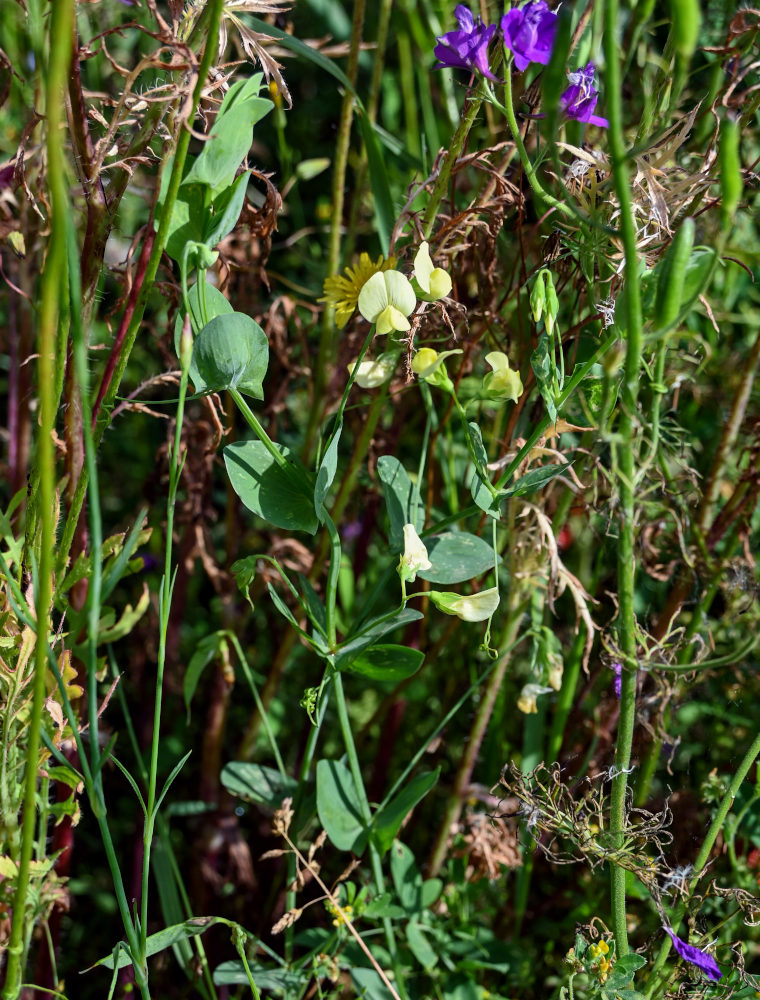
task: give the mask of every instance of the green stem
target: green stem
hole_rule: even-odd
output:
[[[25,962],[27,899],[37,816],[36,801],[40,742],[48,653],[48,626],[52,596],[53,553],[55,544],[55,455],[53,441],[56,414],[54,395],[56,363],[55,356],[60,304],[65,285],[67,217],[70,207],[66,189],[63,142],[65,93],[72,47],[65,40],[71,38],[74,25],[74,0],[62,0],[51,8],[50,51],[45,92],[47,123],[46,141],[51,210],[51,235],[42,281],[42,295],[39,318],[38,355],[39,432],[37,447],[39,474],[38,506],[40,529],[40,544],[36,594],[36,627],[33,700],[27,727],[24,801],[19,862],[3,996],[4,1000],[15,1000],[20,992]]]
[[[638,397],[643,337],[636,228],[633,214],[626,146],[624,139],[618,40],[619,0],[604,0],[605,19],[603,37],[606,66],[606,94],[610,111],[609,143],[613,182],[620,207],[620,225],[625,261],[625,283],[627,294],[627,345],[622,390],[617,474],[620,499],[618,554],[618,635],[624,667],[621,688],[619,723],[614,762],[616,776],[612,782],[610,809],[610,831],[615,848],[622,847],[626,816],[626,795],[635,717],[637,635],[634,602],[635,572],[634,550],[636,453],[635,442],[638,426]],[[611,867],[611,920],[618,957],[629,952],[626,921],[625,870],[613,863]]]
[[[527,153],[514,112],[512,92],[511,67],[508,65],[505,80],[505,104],[501,105],[492,94],[491,99],[504,113],[521,162],[530,186],[536,195],[548,205],[565,215],[572,217],[574,213],[563,203],[547,192],[539,180],[534,167]]]
[[[288,470],[289,464],[286,458],[277,448],[239,391],[233,387],[229,387],[228,392],[238,407],[244,418],[259,439],[265,446],[277,465],[284,470]]]
[[[354,741],[340,671],[334,671],[334,684],[339,722],[350,769],[359,800],[359,804],[363,820],[367,828],[371,826],[372,814]],[[400,995],[405,1000],[408,996],[403,975],[398,967],[395,934],[390,920],[386,918],[383,922],[387,947],[397,973],[396,980]],[[382,894],[384,890],[384,880],[380,855],[370,836],[369,846],[370,862],[377,893]]]
[[[167,517],[164,572],[160,588],[159,619],[159,638],[152,735],[145,822],[143,835],[144,841],[140,930],[142,950],[144,956],[148,929],[148,908],[151,848],[156,817],[157,785],[163,682],[166,660],[166,645],[175,575],[172,569],[173,539],[173,528],[177,494],[185,458],[180,453],[185,401],[188,384],[189,363],[185,363],[182,370],[169,475],[169,486],[167,502]]]
[[[429,240],[433,230],[437,213],[443,198],[447,191],[453,167],[461,153],[473,124],[483,102],[486,92],[483,79],[477,90],[470,98],[468,103],[465,107],[458,126],[452,139],[451,144],[445,154],[429,200],[423,216],[422,223],[424,239]]]

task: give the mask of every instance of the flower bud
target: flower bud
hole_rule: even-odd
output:
[[[474,622],[485,621],[493,615],[499,603],[500,597],[498,588],[494,587],[470,596],[462,596],[455,593],[431,591],[428,595],[438,609],[449,615],[456,616],[465,621]]]
[[[417,572],[432,568],[426,548],[413,525],[409,523],[403,526],[404,544],[404,551],[399,561],[398,571],[400,578],[406,582],[413,582],[416,578]]]

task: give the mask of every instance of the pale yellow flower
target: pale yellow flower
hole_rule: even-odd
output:
[[[397,351],[380,354],[375,360],[369,359],[363,360],[357,366],[355,362],[346,366],[350,375],[355,374],[355,381],[361,388],[376,388],[384,384],[392,375],[395,369],[398,357]]]
[[[334,308],[336,325],[341,329],[346,324],[357,307],[359,296],[363,286],[374,274],[396,268],[396,257],[389,257],[386,261],[381,255],[373,262],[368,253],[362,252],[359,261],[356,265],[346,267],[343,275],[335,275],[327,278],[324,283],[324,295],[318,300]]]
[[[358,297],[358,305],[360,313],[368,322],[376,324],[376,333],[383,335],[396,331],[403,332],[410,330],[411,326],[407,318],[414,310],[417,303],[415,293],[407,277],[399,271],[387,270],[373,275],[363,284]]]
[[[422,242],[414,259],[414,275],[424,298],[430,301],[435,301],[445,297],[452,291],[452,281],[450,275],[442,268],[434,267],[429,251],[429,246],[427,242]]]
[[[492,396],[517,402],[524,390],[520,374],[510,368],[509,360],[506,354],[496,350],[486,355],[485,360],[493,370],[484,377],[483,385],[486,392]]]

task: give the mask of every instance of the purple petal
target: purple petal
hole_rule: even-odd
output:
[[[473,16],[469,8],[463,5],[458,5],[455,10],[455,17],[462,31],[469,33],[473,31],[475,26]]]
[[[452,67],[476,71],[493,80],[498,79],[491,73],[488,63],[488,46],[496,30],[496,26],[485,27],[480,20],[475,21],[467,8],[461,5],[456,8],[456,16],[461,29],[449,32],[437,38],[438,44],[433,51],[439,61],[434,68]]]
[[[520,9],[512,9],[503,16],[501,22],[505,47],[513,53],[518,70],[523,71],[529,63],[534,62],[546,65],[550,59],[558,24],[558,16],[550,10],[544,0],[534,0]]]
[[[664,929],[669,935],[676,951],[681,958],[701,969],[710,980],[716,981],[722,979],[722,974],[714,958],[704,951],[680,939],[671,929],[665,925]]]

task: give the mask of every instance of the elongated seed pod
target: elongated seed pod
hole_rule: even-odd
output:
[[[654,317],[655,329],[664,329],[674,322],[680,310],[685,276],[695,238],[695,224],[693,218],[686,218],[676,234],[664,259],[658,268],[659,274],[656,291]]]
[[[739,204],[743,191],[743,183],[739,148],[740,130],[738,121],[732,117],[723,119],[721,125],[719,143],[719,160],[722,206],[722,223],[724,229],[730,226]]]

